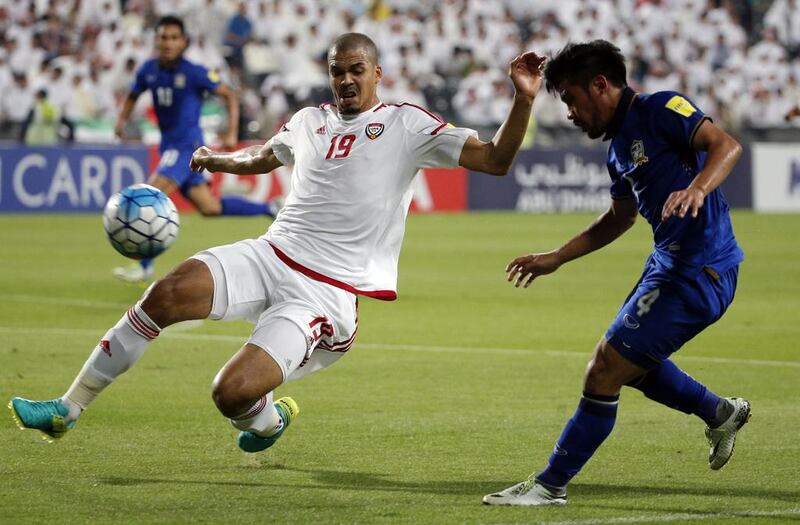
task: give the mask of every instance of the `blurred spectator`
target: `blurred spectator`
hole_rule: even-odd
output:
[[[243,48],[251,39],[253,29],[253,25],[247,15],[247,8],[245,2],[240,2],[235,15],[229,19],[223,43],[227,51],[226,55],[229,65],[234,66],[242,67],[244,62],[243,55]]]
[[[34,104],[26,120],[24,129],[22,132],[25,143],[32,146],[53,145],[58,142],[58,133],[61,119],[61,115],[57,107],[48,100],[46,90],[42,89],[36,92]]]
[[[765,25],[775,28],[777,39],[795,53],[800,52],[800,3],[796,0],[775,0],[770,7],[765,16],[764,21]]]
[[[34,95],[28,84],[27,78],[25,73],[17,71],[12,73],[13,81],[0,98],[0,112],[3,116],[2,137],[23,140],[23,126],[33,106],[34,100]]]
[[[191,40],[201,37],[215,47],[219,47],[226,35],[227,22],[230,18],[222,6],[220,0],[204,0],[202,4],[190,10],[186,15],[186,28]],[[261,4],[266,5],[263,1]]]

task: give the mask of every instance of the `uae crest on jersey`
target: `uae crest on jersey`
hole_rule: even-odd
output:
[[[383,133],[384,129],[384,123],[369,123],[366,127],[366,134],[369,139],[373,140],[379,137]]]
[[[185,88],[186,84],[186,78],[184,74],[180,73],[179,73],[175,75],[174,80],[174,87],[177,89],[181,89]]]
[[[637,167],[648,162],[649,160],[645,154],[643,140],[634,140],[632,144],[630,149],[633,162],[635,167]]]

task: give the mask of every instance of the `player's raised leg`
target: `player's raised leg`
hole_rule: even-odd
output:
[[[639,390],[648,398],[673,409],[689,414],[696,415],[706,423],[706,437],[709,442],[709,465],[712,470],[718,470],[726,464],[732,455],[735,443],[736,434],[750,418],[750,405],[747,400],[740,398],[724,398],[717,395],[678,367],[670,360],[666,360],[627,385]]]
[[[641,375],[645,371],[625,358],[603,339],[598,345],[586,371],[583,394],[576,411],[565,427],[550,456],[548,466],[537,475],[504,490],[484,497],[484,503],[494,505],[524,505],[529,506],[552,505],[562,505],[566,503],[566,488],[571,479],[576,475],[610,434],[615,424],[619,395],[622,386],[633,378]]]
[[[201,261],[190,258],[148,289],[141,300],[131,307],[113,327],[106,332],[65,394],[60,398],[47,401],[32,401],[16,397],[8,405],[20,427],[40,430],[49,438],[59,438],[73,426],[84,409],[121,374],[134,365],[142,356],[149,343],[157,337],[162,329],[177,322],[208,317],[212,304],[214,284],[209,268]]]
[[[223,196],[218,198],[212,194],[208,185],[205,183],[192,186],[187,193],[188,197],[199,212],[205,216],[256,216],[261,215],[274,218],[278,211],[274,202],[258,202],[237,196]]]

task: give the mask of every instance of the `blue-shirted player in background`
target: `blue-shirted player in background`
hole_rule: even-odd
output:
[[[166,16],[157,21],[155,43],[157,57],[145,61],[138,70],[130,91],[117,120],[115,131],[120,138],[124,138],[124,129],[139,95],[148,89],[151,93],[161,135],[160,162],[147,182],[168,194],[177,189],[188,198],[203,216],[236,215],[261,215],[274,216],[274,204],[254,202],[240,197],[229,196],[218,198],[212,194],[205,175],[190,170],[190,160],[193,152],[204,143],[199,121],[203,100],[209,92],[225,99],[228,116],[227,132],[223,139],[223,147],[232,148],[237,145],[239,112],[238,98],[231,88],[220,82],[216,73],[184,59],[183,54],[188,45],[182,19],[172,16]],[[114,275],[123,280],[132,282],[152,280],[153,272],[152,259],[141,261],[127,267],[114,268]]]
[[[564,429],[544,470],[505,490],[483,497],[486,504],[511,505],[545,505],[566,503],[566,487],[611,432],[615,422],[620,391],[624,385],[636,388],[649,398],[677,410],[700,417],[707,424],[706,435],[710,444],[709,464],[714,471],[725,465],[732,453],[737,432],[749,419],[751,405],[742,398],[721,398],[677,367],[669,358],[673,352],[721,317],[733,300],[742,253],[734,237],[727,204],[719,188],[742,153],[739,143],[713,124],[694,104],[677,92],[636,93],[627,86],[624,57],[616,47],[602,39],[587,43],[568,45],[547,64],[544,77],[549,91],[558,93],[569,110],[569,119],[592,138],[611,139],[608,155],[612,202],[610,208],[585,230],[554,251],[517,257],[507,266],[508,280],[527,288],[535,278],[554,272],[563,264],[611,243],[632,226],[640,212],[654,231],[655,248],[640,279],[595,350],[585,374],[583,395],[576,411]]]

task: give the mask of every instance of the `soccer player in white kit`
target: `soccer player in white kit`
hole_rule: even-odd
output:
[[[541,86],[543,58],[529,52],[513,59],[508,72],[516,90],[510,113],[492,140],[483,143],[472,130],[453,127],[422,108],[409,104],[382,104],[376,92],[382,73],[375,44],[364,34],[350,33],[340,36],[328,50],[329,79],[336,104],[302,109],[268,143],[231,153],[215,153],[204,146],[195,151],[191,161],[193,169],[245,174],[265,173],[283,165],[294,165],[290,191],[284,207],[264,236],[199,252],[152,286],[103,337],[64,396],[47,402],[13,398],[9,406],[21,427],[38,429],[50,438],[61,438],[95,397],[140,358],[149,342],[166,326],[191,319],[248,319],[256,325],[248,341],[220,370],[213,383],[213,399],[221,413],[239,430],[238,445],[247,452],[263,451],[276,441],[299,411],[291,397],[273,402],[272,391],[287,380],[298,378],[332,364],[351,348],[356,335],[358,295],[391,301],[396,298],[397,266],[407,212],[411,201],[411,181],[421,167],[460,167],[503,176],[512,164],[526,130],[534,98]]]

